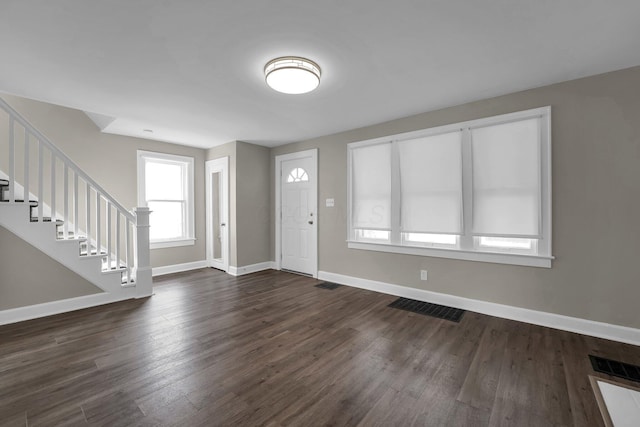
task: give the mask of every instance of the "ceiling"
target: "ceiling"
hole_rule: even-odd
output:
[[[272,146],[343,131],[431,110],[640,64],[640,2],[636,0],[403,0],[389,1],[353,0],[214,0],[121,0],[99,1],[73,0],[2,0],[0,19],[0,91],[87,111],[105,132],[150,138],[206,148],[236,140]],[[319,63],[323,74],[319,89],[306,95],[284,95],[266,87],[262,67],[272,58],[287,55],[305,56]]]

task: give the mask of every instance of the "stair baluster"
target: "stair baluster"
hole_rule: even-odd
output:
[[[38,140],[38,191],[37,196],[39,201],[37,210],[38,214],[38,221],[41,222],[44,220],[44,186],[43,182],[44,156],[44,148],[41,142]],[[29,194],[24,194],[24,198],[25,200],[29,199]],[[54,157],[52,154],[52,160]],[[25,191],[22,192],[25,193]]]
[[[11,203],[15,202],[15,148],[14,121],[13,117],[9,117],[9,151],[8,155],[9,165],[9,202]]]
[[[24,190],[25,194],[29,194],[30,185],[29,180],[29,153],[30,149],[29,144],[29,136],[28,132],[25,132],[25,136],[24,157],[24,182],[23,180]]]

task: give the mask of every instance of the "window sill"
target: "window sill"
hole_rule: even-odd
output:
[[[187,246],[191,246],[195,244],[195,238],[189,238],[185,239],[167,240],[150,242],[150,249],[157,249],[174,247]]]
[[[551,264],[554,257],[550,256],[528,255],[509,253],[503,253],[472,251],[467,251],[456,249],[432,248],[402,246],[380,243],[376,243],[351,241],[347,241],[349,249],[371,250],[374,251],[444,258],[473,261],[515,265],[547,268],[551,268]]]

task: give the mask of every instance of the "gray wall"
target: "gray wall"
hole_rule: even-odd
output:
[[[237,206],[236,217],[238,229],[237,230],[238,266],[246,266],[258,263],[269,261],[271,253],[270,228],[270,199],[269,194],[270,182],[273,181],[269,166],[269,148],[241,142],[237,142],[237,168],[236,175]]]
[[[9,309],[103,292],[95,286],[2,227],[0,229],[0,310]]]
[[[137,206],[137,160],[136,153],[137,149],[194,157],[195,163],[195,246],[155,249],[151,251],[151,264],[155,267],[205,260],[204,164],[205,150],[150,140],[101,133],[92,121],[81,111],[9,95],[2,95],[3,99],[27,119],[124,206],[128,208]],[[8,143],[4,133],[0,138],[0,145]]]
[[[640,93],[640,67],[629,69],[512,94],[418,115],[364,128],[274,148],[271,152],[271,176],[273,176],[275,156],[311,148],[319,148],[319,270],[326,271],[486,301],[639,328],[640,318],[637,313],[637,303],[640,299],[639,273],[636,267],[640,253]],[[385,253],[348,249],[346,242],[346,147],[349,142],[544,106],[552,105],[553,199],[553,254],[556,258],[551,269],[515,266]],[[271,213],[275,211],[274,186],[270,179]],[[419,269],[429,270],[429,281],[419,281]],[[335,208],[324,208],[325,198],[335,198]],[[275,242],[273,221],[271,223],[271,241]],[[270,259],[275,259],[273,244]]]

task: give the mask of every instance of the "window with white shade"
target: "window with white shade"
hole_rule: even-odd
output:
[[[381,143],[352,150],[352,159],[354,166],[352,178],[352,190],[354,195],[353,204],[353,219],[352,226],[358,236],[364,240],[374,240],[389,241],[391,226],[391,165],[389,161],[391,153],[391,143]]]
[[[349,144],[349,247],[353,248],[522,265],[551,267],[551,172],[550,107],[530,110]]]
[[[442,134],[398,141],[397,145],[399,157],[398,163],[400,175],[400,225],[402,241],[405,245],[457,246],[456,236],[460,234],[462,229],[462,167],[461,162],[462,134],[459,130]]]
[[[471,135],[473,179],[473,219],[472,230],[474,235],[540,238],[540,118],[534,118],[504,124],[492,125],[471,129]]]
[[[188,157],[143,151],[138,151],[138,197],[140,206],[147,206],[151,209],[149,231],[151,248],[157,248],[190,245],[194,245],[194,211],[193,204],[194,158]]]

